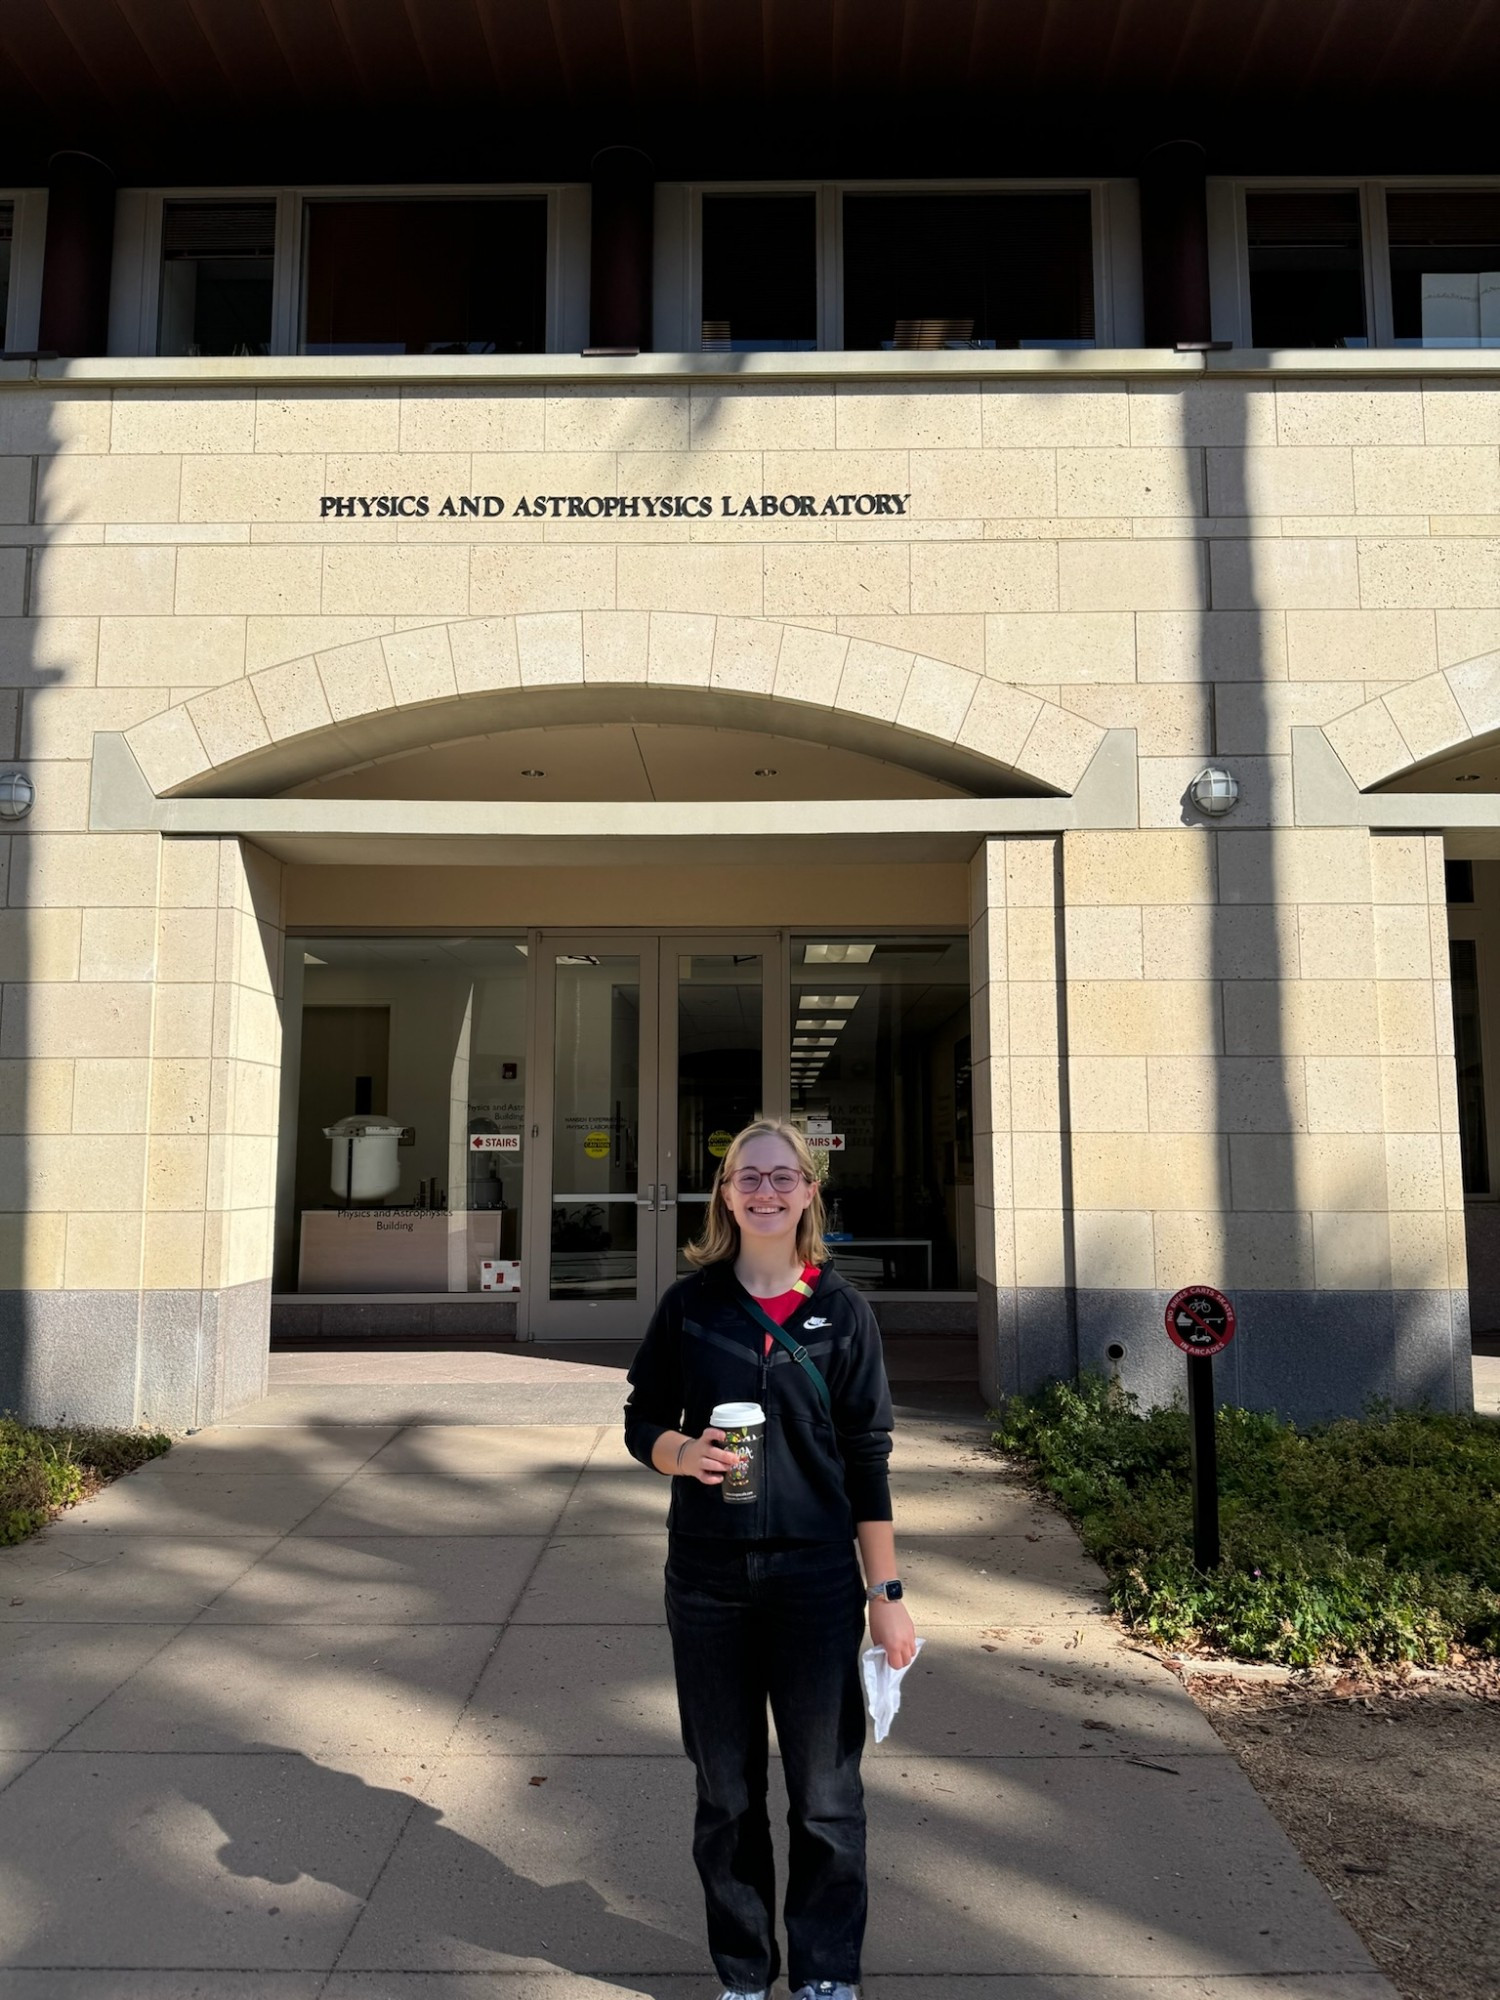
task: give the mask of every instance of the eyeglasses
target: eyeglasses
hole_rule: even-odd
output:
[[[726,1177],[736,1191],[746,1195],[753,1195],[759,1191],[763,1182],[768,1182],[774,1191],[787,1195],[810,1178],[799,1169],[780,1167],[765,1172],[749,1167],[741,1167]]]

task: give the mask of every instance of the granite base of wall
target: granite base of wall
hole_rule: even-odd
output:
[[[1215,1364],[1219,1400],[1307,1421],[1360,1414],[1372,1400],[1463,1411],[1473,1407],[1468,1294],[1462,1291],[1276,1292],[1240,1291],[1232,1294],[1239,1318],[1236,1339]],[[1185,1359],[1163,1330],[1167,1292],[1137,1291],[998,1290],[991,1285],[980,1292],[980,1374],[983,1393],[993,1399],[1083,1372],[1113,1376],[1147,1408],[1185,1394]]]
[[[1076,1330],[1070,1293],[1060,1288],[999,1288],[981,1280],[978,1297],[980,1388],[992,1405],[1008,1395],[1031,1392],[1049,1380],[1074,1378],[1079,1370]]]
[[[270,1304],[270,1285],[260,1283],[212,1291],[116,1292],[40,1291],[0,1293],[0,1406],[38,1424],[77,1422],[183,1430],[210,1423],[265,1392]]]
[[[517,1340],[517,1307],[515,1301],[484,1295],[435,1295],[431,1301],[323,1300],[314,1295],[276,1297],[271,1304],[271,1336],[274,1341],[335,1340],[406,1340],[441,1344],[444,1339],[487,1340],[508,1344]]]

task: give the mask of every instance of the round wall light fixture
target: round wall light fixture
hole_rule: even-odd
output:
[[[35,786],[26,774],[17,769],[0,774],[0,821],[14,822],[25,818],[31,811],[35,802]]]
[[[1189,788],[1189,795],[1200,812],[1207,816],[1217,818],[1228,814],[1238,801],[1240,787],[1231,772],[1209,765],[1196,776]]]

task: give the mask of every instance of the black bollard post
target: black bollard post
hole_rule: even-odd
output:
[[[1193,1497],[1194,1565],[1203,1574],[1217,1568],[1221,1561],[1213,1367],[1212,1355],[1187,1358],[1189,1412],[1191,1428],[1191,1474]]]
[[[1190,1422],[1195,1567],[1203,1574],[1218,1567],[1221,1562],[1213,1358],[1233,1340],[1237,1324],[1234,1306],[1222,1292],[1209,1285],[1183,1287],[1166,1304],[1165,1327],[1170,1340],[1187,1355],[1188,1399]]]

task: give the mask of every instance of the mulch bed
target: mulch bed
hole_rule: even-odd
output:
[[[1333,1897],[1393,1985],[1408,2000],[1495,2000],[1500,1993],[1500,1663],[1491,1661],[1451,1672],[1314,1672],[1281,1683],[1189,1672],[1185,1683],[1309,1866]]]

